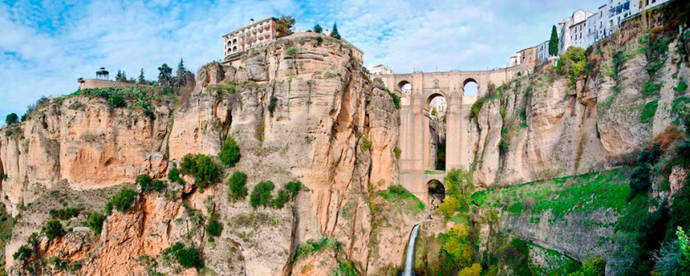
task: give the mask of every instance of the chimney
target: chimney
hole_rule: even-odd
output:
[[[253,24],[254,24],[254,20],[252,17],[250,20],[250,25]]]

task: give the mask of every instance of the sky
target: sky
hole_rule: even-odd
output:
[[[491,69],[507,66],[510,57],[518,50],[535,45],[549,38],[552,26],[578,9],[594,10],[606,0],[494,0],[472,1],[461,0],[415,1],[388,0],[382,1],[354,1],[332,0],[302,1],[281,0],[265,1],[174,1],[167,0],[137,1],[122,0],[118,1],[16,1],[0,0],[0,126],[8,113],[24,114],[27,107],[42,96],[57,96],[74,92],[78,87],[77,78],[93,78],[98,67],[106,67],[114,78],[116,70],[123,70],[130,78],[137,77],[142,68],[147,79],[156,79],[158,67],[165,62],[174,69],[182,58],[186,66],[193,72],[206,63],[223,59],[223,35],[248,24],[251,17],[257,20],[291,14],[296,20],[295,30],[310,30],[317,22],[327,30],[336,22],[340,35],[363,51],[365,66],[386,65],[396,73]]]

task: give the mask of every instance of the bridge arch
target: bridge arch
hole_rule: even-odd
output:
[[[470,77],[463,80],[462,85],[463,96],[472,96],[476,97],[479,96],[479,82],[477,82],[475,78]]]
[[[399,90],[404,94],[406,94],[408,95],[412,93],[412,85],[409,81],[405,80],[401,80],[397,85]]]
[[[431,211],[432,210],[437,209],[439,205],[443,202],[446,194],[445,187],[442,181],[435,178],[430,180],[426,183],[427,193],[428,194],[427,205]]]

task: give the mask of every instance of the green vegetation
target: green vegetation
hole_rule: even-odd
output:
[[[389,89],[385,88],[386,92],[391,96],[394,106],[396,109],[400,109],[400,106],[401,100],[400,96],[392,92]]]
[[[204,267],[203,261],[201,257],[201,253],[197,249],[193,247],[185,247],[182,243],[178,242],[173,245],[165,249],[161,254],[164,259],[168,259],[177,260],[178,264],[185,268],[192,268],[200,269]]]
[[[277,193],[277,197],[273,198],[271,201],[271,207],[278,209],[282,209],[283,208],[285,203],[289,201],[290,197],[286,191],[282,188],[280,189],[279,189]]]
[[[219,222],[219,221],[215,219],[211,219],[205,229],[208,234],[212,237],[217,237],[221,235],[223,228],[223,224]]]
[[[332,30],[330,34],[330,36],[336,39],[341,39],[341,37],[339,33],[338,34],[337,25],[338,24],[334,23]]]
[[[572,276],[601,276],[605,275],[605,269],[606,263],[604,259],[597,256],[593,256],[586,259],[582,265],[580,269],[567,275]]]
[[[267,107],[270,113],[271,117],[272,117],[276,108],[277,104],[277,97],[274,96],[276,95],[272,95],[270,99],[269,105]]]
[[[180,176],[180,172],[178,169],[176,164],[174,162],[173,164],[173,168],[169,171],[168,176],[168,180],[172,181],[170,182],[175,182],[181,185],[184,185],[184,181]]]
[[[647,45],[646,51],[647,61],[647,65],[645,68],[649,75],[652,80],[655,77],[657,72],[659,71],[668,58],[666,54],[669,48],[669,45],[673,38],[671,36],[661,35],[656,36],[651,36],[651,38]]]
[[[401,155],[401,149],[399,147],[395,147],[394,150],[394,154],[396,159],[399,159]]]
[[[42,231],[46,236],[49,240],[51,240],[55,238],[61,237],[66,234],[66,232],[63,227],[59,220],[53,219],[46,222],[46,225],[43,226]]]
[[[663,84],[655,83],[650,80],[646,82],[642,92],[644,96],[648,96],[646,97],[657,95]]]
[[[644,105],[640,115],[640,121],[645,124],[652,123],[658,107],[658,100],[656,99],[648,102]]]
[[[339,249],[341,246],[341,244],[335,240],[325,237],[315,241],[312,239],[308,239],[305,244],[301,244],[297,246],[294,258],[295,261],[299,260],[305,257],[319,252],[323,250],[332,249]]]
[[[675,91],[678,92],[684,92],[688,87],[687,83],[683,82],[685,81],[680,81],[678,85],[672,89]]]
[[[137,192],[131,189],[124,188],[109,201],[105,206],[106,214],[111,215],[113,208],[120,212],[126,212],[130,210],[137,194]]]
[[[81,209],[77,208],[65,208],[61,209],[52,209],[48,212],[53,219],[66,220],[70,219],[70,218],[79,216]]]
[[[166,183],[160,180],[154,180],[150,177],[147,175],[143,174],[138,176],[137,175],[136,182],[137,186],[139,187],[142,192],[155,191],[159,192],[163,191],[166,187]]]
[[[240,159],[240,151],[239,147],[236,142],[232,137],[233,136],[228,136],[225,142],[221,151],[218,156],[222,163],[227,167],[234,167]]]
[[[472,105],[470,111],[470,115],[469,113],[468,118],[471,122],[471,120],[476,120],[484,104],[494,99],[498,99],[503,95],[499,94],[489,94],[489,95],[478,98]]]
[[[105,218],[104,216],[96,212],[92,212],[89,216],[87,224],[97,235],[101,233],[102,229],[103,221],[104,223]]]
[[[286,189],[289,193],[291,199],[293,199],[297,196],[298,192],[302,189],[302,185],[300,181],[291,181],[286,184]]]
[[[555,25],[553,25],[552,28],[551,34],[548,46],[548,51],[550,56],[553,56],[558,55],[558,48],[559,41],[557,31],[557,29]]]
[[[92,97],[99,97],[103,98],[114,108],[122,108],[127,107],[129,101],[131,102],[133,107],[142,109],[143,113],[150,118],[154,118],[154,112],[149,102],[153,99],[155,99],[159,93],[154,93],[154,88],[134,87],[105,87],[101,88],[90,88],[78,90],[69,96],[74,96],[78,95]]]
[[[443,215],[446,220],[453,218],[458,213],[459,217],[466,217],[469,210],[469,205],[474,187],[472,176],[472,173],[463,169],[454,168],[449,171],[444,180],[446,185],[446,197],[439,207],[439,212]]]
[[[562,55],[558,61],[557,65],[556,70],[559,74],[568,76],[568,89],[574,89],[576,84],[577,80],[585,76],[587,69],[587,59],[586,54],[584,49],[577,47],[571,47]]]
[[[286,52],[286,56],[293,57],[297,56],[296,55],[296,51],[297,51],[296,47],[292,46],[293,47],[289,47]]]
[[[14,124],[18,122],[18,117],[16,113],[11,113],[7,115],[5,121],[6,125],[9,125],[7,126]]]
[[[625,208],[630,189],[627,183],[628,168],[619,168],[610,170],[574,176],[560,177],[547,180],[537,181],[499,189],[491,189],[477,192],[472,195],[472,201],[483,208],[498,208],[516,214],[529,211],[533,214],[541,214],[549,210],[556,219],[575,211],[583,211],[590,212],[598,209],[603,210],[611,209],[619,213]]]
[[[313,31],[316,33],[322,33],[323,29],[322,28],[319,24],[315,24],[314,28],[313,26]]]
[[[272,197],[271,193],[274,188],[273,182],[269,181],[262,181],[255,186],[250,196],[250,203],[253,208],[256,208],[260,206],[267,207],[271,201]]]
[[[203,189],[210,186],[215,183],[218,176],[218,169],[211,157],[201,154],[187,154],[183,159],[180,165],[180,172],[187,175],[192,175],[195,180],[195,185],[200,188]]]
[[[234,201],[242,200],[248,195],[248,190],[246,186],[246,181],[247,177],[245,173],[239,171],[235,171],[231,176],[228,182],[228,198]]]
[[[378,194],[385,199],[394,203],[401,206],[405,210],[412,213],[416,213],[425,209],[425,207],[421,200],[419,200],[416,196],[400,185],[392,185],[387,190],[379,192]]]
[[[366,137],[363,136],[361,139],[362,143],[361,142],[361,147],[362,151],[366,151],[365,152],[369,151],[372,145],[372,142]]]
[[[448,232],[446,240],[442,247],[445,252],[450,258],[450,262],[461,267],[471,267],[474,256],[474,250],[472,241],[468,230],[466,226],[461,224],[457,224]]]

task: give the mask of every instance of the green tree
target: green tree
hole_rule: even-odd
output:
[[[262,206],[266,207],[271,201],[272,196],[271,193],[274,188],[273,182],[269,181],[262,181],[254,187],[250,196],[250,204],[255,208]]]
[[[229,193],[228,195],[231,200],[243,200],[247,196],[248,192],[246,185],[246,181],[247,177],[245,173],[239,171],[235,171],[230,178],[228,183],[229,187]]]
[[[221,151],[218,156],[221,161],[225,166],[230,167],[234,167],[236,163],[240,160],[240,152],[239,147],[234,139],[230,136],[228,136],[225,142]]]
[[[206,232],[212,237],[217,237],[221,235],[222,234],[223,226],[220,222],[214,219],[212,219],[206,227]]]
[[[158,82],[160,86],[167,87],[171,86],[172,76],[172,68],[168,66],[168,65],[164,63],[159,67],[158,68],[159,71]]]
[[[144,72],[142,67],[140,70],[140,74],[138,78],[138,84],[145,84],[146,82],[144,75]]]
[[[185,76],[186,69],[184,65],[184,64],[182,57],[178,65],[176,73],[176,84],[177,86],[181,86],[185,85],[185,80],[184,76]]]
[[[102,230],[102,226],[105,219],[105,217],[97,212],[94,212],[89,215],[89,218],[87,224],[96,234],[100,234]]]
[[[474,254],[473,242],[472,241],[468,230],[465,225],[457,224],[448,232],[448,237],[443,244],[442,248],[452,260],[451,262],[462,267],[467,267],[471,265],[473,260]]]
[[[341,39],[341,37],[339,33],[338,34],[337,25],[338,24],[334,23],[333,28],[330,34],[330,36],[337,39]]]
[[[317,24],[313,27],[313,31],[317,33],[322,33],[323,29],[319,24]]]
[[[274,208],[278,209],[282,209],[283,208],[285,203],[289,200],[289,196],[287,192],[283,189],[282,188],[278,190],[277,197],[272,200],[270,205]]]
[[[558,47],[559,41],[557,33],[557,29],[555,25],[553,25],[551,35],[548,46],[549,47],[548,49],[549,55],[553,56],[558,55]]]
[[[129,210],[134,202],[137,192],[131,189],[125,188],[117,194],[107,203],[105,208],[108,215],[112,212],[113,208],[121,212],[125,212]]]
[[[5,123],[6,121],[6,125],[10,125],[14,124],[18,122],[18,117],[16,113],[11,113],[7,115],[6,118]]]
[[[59,220],[54,219],[52,220],[47,221],[46,225],[42,228],[42,230],[46,235],[49,240],[51,240],[55,238],[63,236],[66,233],[62,225]]]
[[[301,189],[302,185],[300,181],[291,181],[293,182],[289,182],[286,184],[286,188],[290,195],[290,198],[295,198],[297,194]]]
[[[277,31],[280,37],[292,34],[292,29],[295,23],[295,19],[294,18],[290,16],[282,15],[278,20],[276,26]]]

